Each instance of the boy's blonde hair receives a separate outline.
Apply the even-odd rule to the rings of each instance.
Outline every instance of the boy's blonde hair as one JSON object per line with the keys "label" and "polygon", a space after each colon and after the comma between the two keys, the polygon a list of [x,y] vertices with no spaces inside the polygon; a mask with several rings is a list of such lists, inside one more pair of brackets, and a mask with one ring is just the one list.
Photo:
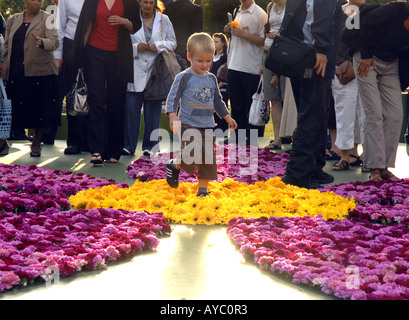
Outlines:
{"label": "boy's blonde hair", "polygon": [[214,42],[212,38],[209,34],[203,32],[201,33],[195,33],[190,36],[187,42],[187,52],[190,56],[194,55],[195,52],[211,52],[214,54],[215,50],[215,46]]}

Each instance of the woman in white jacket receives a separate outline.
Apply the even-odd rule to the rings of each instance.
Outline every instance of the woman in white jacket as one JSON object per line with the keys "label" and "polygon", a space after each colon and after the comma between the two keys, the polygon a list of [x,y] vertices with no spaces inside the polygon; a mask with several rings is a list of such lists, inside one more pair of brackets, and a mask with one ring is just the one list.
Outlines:
{"label": "woman in white jacket", "polygon": [[153,147],[159,143],[159,138],[151,140],[150,136],[152,132],[160,127],[160,120],[162,108],[162,100],[144,100],[144,91],[153,68],[154,61],[158,54],[165,50],[174,50],[177,44],[174,30],[172,24],[167,16],[160,13],[161,11],[156,0],[140,0],[142,26],[140,30],[131,36],[133,44],[134,60],[134,83],[128,83],[128,89],[125,110],[125,133],[123,155],[130,155],[134,154],[138,140],[142,106],[144,111],[144,132],[142,148],[144,156],[149,156]]}

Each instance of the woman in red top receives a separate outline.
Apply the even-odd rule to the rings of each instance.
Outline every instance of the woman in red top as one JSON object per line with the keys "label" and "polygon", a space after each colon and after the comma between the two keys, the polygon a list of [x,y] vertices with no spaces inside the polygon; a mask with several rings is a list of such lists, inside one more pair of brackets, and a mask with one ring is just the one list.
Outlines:
{"label": "woman in red top", "polygon": [[111,163],[119,161],[123,146],[124,124],[124,111],[127,82],[133,82],[133,54],[130,33],[135,33],[141,26],[138,0],[85,0],[77,26],[73,50],[75,59],[78,63],[78,67],[84,67],[84,73],[89,92],[88,98],[89,108],[89,144],[91,155],[91,161],[94,165],[102,164],[103,160]]}

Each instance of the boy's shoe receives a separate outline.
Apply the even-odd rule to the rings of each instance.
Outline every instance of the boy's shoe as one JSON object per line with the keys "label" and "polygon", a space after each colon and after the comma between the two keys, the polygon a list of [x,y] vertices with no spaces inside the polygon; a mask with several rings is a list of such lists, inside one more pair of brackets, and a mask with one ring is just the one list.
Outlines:
{"label": "boy's shoe", "polygon": [[166,179],[169,186],[173,188],[177,188],[179,184],[179,177],[180,169],[176,169],[175,165],[173,163],[173,159],[170,160],[166,162]]}
{"label": "boy's shoe", "polygon": [[205,197],[209,195],[209,192],[198,191],[196,195],[196,196],[201,197]]}

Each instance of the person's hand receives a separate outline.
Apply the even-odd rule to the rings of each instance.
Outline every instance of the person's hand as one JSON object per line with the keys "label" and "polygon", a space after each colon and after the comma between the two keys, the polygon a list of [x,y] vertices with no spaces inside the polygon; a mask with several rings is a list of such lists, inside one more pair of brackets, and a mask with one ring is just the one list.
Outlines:
{"label": "person's hand", "polygon": [[32,32],[32,37],[33,37],[36,43],[36,47],[38,48],[42,45],[42,41],[40,37],[33,33]]}
{"label": "person's hand", "polygon": [[322,75],[320,76],[324,77],[326,69],[327,64],[328,62],[326,54],[316,53],[316,63],[314,67],[316,70],[317,75]]}
{"label": "person's hand", "polygon": [[60,72],[62,68],[63,60],[61,59],[55,59],[57,67],[58,72]]}
{"label": "person's hand", "polygon": [[237,128],[237,124],[235,120],[229,115],[226,115],[224,118],[227,123],[230,127],[231,130],[236,130]]}
{"label": "person's hand", "polygon": [[181,123],[176,113],[170,113],[169,115],[170,123],[169,121],[170,129],[174,134],[180,134],[181,130]]}
{"label": "person's hand", "polygon": [[157,53],[158,51],[156,46],[157,45],[153,43],[153,44],[149,46],[149,50],[153,52],[153,53]]}
{"label": "person's hand", "polygon": [[237,37],[244,37],[246,31],[242,30],[244,29],[238,28],[231,28],[231,34]]}
{"label": "person's hand", "polygon": [[265,34],[266,36],[266,38],[274,39],[278,34],[278,32],[276,31],[272,31],[274,32],[269,32]]}
{"label": "person's hand", "polygon": [[150,48],[148,44],[144,43],[139,43],[137,49],[138,51],[143,52],[150,50]]}
{"label": "person's hand", "polygon": [[232,28],[230,24],[226,24],[228,25],[225,25],[223,32],[226,34],[231,34],[231,30]]}
{"label": "person's hand", "polygon": [[117,15],[112,15],[108,17],[108,22],[112,25],[127,25],[128,23],[128,19],[121,17]]}
{"label": "person's hand", "polygon": [[370,67],[373,66],[374,62],[374,59],[372,58],[368,58],[370,59],[361,59],[359,64],[358,67],[358,72],[359,76],[363,77],[367,77]]}
{"label": "person's hand", "polygon": [[271,82],[271,85],[275,88],[277,89],[278,87],[278,77],[277,75],[273,75]]}

